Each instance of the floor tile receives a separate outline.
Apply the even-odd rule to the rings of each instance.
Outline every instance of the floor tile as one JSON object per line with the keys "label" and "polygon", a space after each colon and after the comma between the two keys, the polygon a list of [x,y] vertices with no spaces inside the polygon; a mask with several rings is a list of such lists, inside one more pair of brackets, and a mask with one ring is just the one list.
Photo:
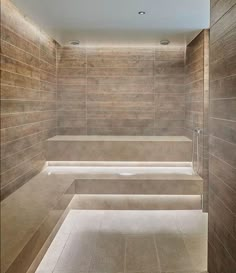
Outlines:
{"label": "floor tile", "polygon": [[[71,233],[84,232],[82,231],[91,232],[98,232],[101,224],[102,218],[103,220],[104,213],[103,211],[95,210],[87,211],[89,210],[81,210],[83,211],[79,211],[79,213],[75,214],[74,219],[74,225],[72,231],[71,229]],[[75,212],[77,211],[75,210],[74,210]]]}
{"label": "floor tile", "polygon": [[161,269],[163,272],[167,271],[167,272],[171,271],[175,272],[176,271],[187,271],[194,270],[194,268],[189,255],[183,239],[181,235],[177,234],[172,235],[168,234],[169,235],[158,234],[157,236],[156,234],[156,239],[157,249],[160,261]]}
{"label": "floor tile", "polygon": [[106,232],[110,232],[126,234],[133,233],[139,233],[144,231],[142,224],[143,222],[142,218],[143,218],[142,214],[138,213],[135,211],[116,211],[116,213],[113,212],[115,211],[105,211],[104,218],[102,221],[101,226],[101,231]]}
{"label": "floor tile", "polygon": [[60,228],[60,233],[63,233],[70,234],[73,229],[74,229],[75,225],[76,217],[79,215],[80,211],[72,210],[70,210],[66,218],[62,224]]}
{"label": "floor tile", "polygon": [[97,233],[85,232],[82,232],[78,233],[70,234],[70,236],[55,267],[55,271],[60,271],[60,270],[65,272],[70,271],[74,271],[78,273],[81,272],[87,272],[89,268],[93,252],[96,242]]}
{"label": "floor tile", "polygon": [[60,232],[65,233],[74,233],[82,231],[98,231],[101,221],[103,217],[104,213],[103,211],[96,211],[90,210],[92,211],[84,210],[71,210],[68,214],[66,221],[64,221],[60,229]]}
{"label": "floor tile", "polygon": [[207,219],[204,214],[199,211],[110,211],[88,210],[71,210],[68,215],[56,236],[37,270],[37,273],[151,273],[199,273],[205,269],[206,256],[207,233],[206,229]]}
{"label": "floor tile", "polygon": [[109,233],[105,233],[103,232],[98,235],[95,248],[94,253],[89,271],[90,272],[106,272],[112,273],[123,272],[124,270],[124,261],[125,241],[124,237],[120,234]]}
{"label": "floor tile", "polygon": [[143,230],[148,233],[157,234],[155,233],[162,234],[174,234],[179,233],[179,230],[177,225],[176,216],[176,211],[171,211],[165,210],[163,211],[159,211],[158,213],[155,211],[148,211],[144,214],[143,221],[141,221],[142,227]]}
{"label": "floor tile", "polygon": [[126,272],[142,272],[154,270],[152,271],[158,271],[160,268],[159,262],[157,258],[157,255],[155,245],[154,238],[152,235],[148,236],[139,236],[135,235],[137,236],[127,236],[126,241],[126,259],[125,257],[126,265]]}
{"label": "floor tile", "polygon": [[64,248],[69,236],[69,234],[63,233],[58,233],[51,244],[47,252],[47,255],[45,255],[36,272],[37,273],[44,273],[44,271],[47,272],[51,273],[54,269],[57,262]]}
{"label": "floor tile", "polygon": [[207,237],[205,236],[201,236],[185,235],[184,237],[184,241],[190,256],[190,258],[194,266],[194,269],[202,272],[207,269]]}
{"label": "floor tile", "polygon": [[116,211],[116,213],[113,211],[107,211],[104,215],[104,219],[101,224],[101,230],[106,231],[118,232],[125,234],[150,234],[161,233],[166,234],[179,232],[178,225],[177,227],[175,213],[168,211],[158,211],[158,213],[155,211],[139,211],[127,211]]}

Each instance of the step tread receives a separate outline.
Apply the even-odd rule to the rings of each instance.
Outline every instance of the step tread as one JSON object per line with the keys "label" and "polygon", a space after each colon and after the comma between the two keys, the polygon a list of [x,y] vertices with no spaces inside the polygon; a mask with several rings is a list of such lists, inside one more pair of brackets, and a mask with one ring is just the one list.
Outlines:
{"label": "step tread", "polygon": [[148,183],[148,180],[158,180],[177,181],[182,180],[193,181],[197,181],[202,182],[203,180],[199,175],[177,174],[136,174],[132,175],[108,174],[79,174],[79,176],[76,180],[86,179],[99,180],[146,180]]}
{"label": "step tread", "polygon": [[84,136],[64,135],[58,135],[48,139],[47,141],[92,141],[96,142],[101,141],[142,141],[152,142],[155,141],[167,142],[171,141],[178,142],[191,142],[191,139],[188,138],[184,136]]}

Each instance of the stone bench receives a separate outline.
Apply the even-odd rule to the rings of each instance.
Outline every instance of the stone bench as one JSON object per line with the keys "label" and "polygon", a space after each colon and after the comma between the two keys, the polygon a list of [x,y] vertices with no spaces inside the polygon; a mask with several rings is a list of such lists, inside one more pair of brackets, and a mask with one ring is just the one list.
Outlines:
{"label": "stone bench", "polygon": [[192,149],[192,141],[186,137],[182,136],[56,136],[47,140],[45,152],[47,161],[144,161],[161,161],[168,162],[166,161],[182,162],[191,161]]}

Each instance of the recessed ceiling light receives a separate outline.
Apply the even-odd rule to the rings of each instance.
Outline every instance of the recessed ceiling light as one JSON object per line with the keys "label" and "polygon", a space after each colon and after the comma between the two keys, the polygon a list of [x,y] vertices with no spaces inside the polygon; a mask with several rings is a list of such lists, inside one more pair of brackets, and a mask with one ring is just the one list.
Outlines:
{"label": "recessed ceiling light", "polygon": [[74,41],[69,41],[69,44],[75,46],[76,46],[80,44],[80,41],[76,40],[72,40]]}
{"label": "recessed ceiling light", "polygon": [[139,11],[138,14],[141,15],[145,15],[147,13],[144,11]]}
{"label": "recessed ceiling light", "polygon": [[161,40],[160,43],[162,45],[167,45],[171,42],[168,40]]}

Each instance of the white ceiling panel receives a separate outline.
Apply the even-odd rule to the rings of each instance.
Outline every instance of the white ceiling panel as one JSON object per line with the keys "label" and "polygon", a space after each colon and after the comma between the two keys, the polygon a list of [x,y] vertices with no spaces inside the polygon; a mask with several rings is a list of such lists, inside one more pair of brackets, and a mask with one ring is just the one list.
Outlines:
{"label": "white ceiling panel", "polygon": [[[149,46],[157,45],[161,39],[169,39],[172,44],[184,44],[189,41],[202,29],[209,27],[210,7],[210,0],[13,0],[16,6],[27,16],[52,35],[55,39],[64,44],[71,40],[80,40],[82,45],[91,46],[98,45],[102,46],[109,45],[132,45]],[[139,15],[138,11],[145,11],[146,15]]]}

